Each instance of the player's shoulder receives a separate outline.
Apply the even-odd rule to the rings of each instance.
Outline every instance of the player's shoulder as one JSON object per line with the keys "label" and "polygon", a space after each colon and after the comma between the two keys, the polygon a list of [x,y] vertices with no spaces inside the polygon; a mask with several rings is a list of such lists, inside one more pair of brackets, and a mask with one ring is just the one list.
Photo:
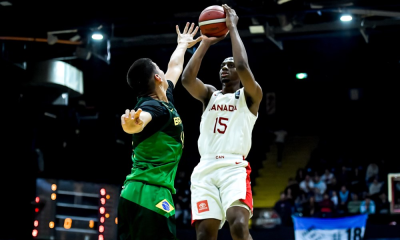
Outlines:
{"label": "player's shoulder", "polygon": [[148,99],[147,99],[136,106],[136,108],[157,108],[161,106],[161,103],[158,101],[154,99],[150,98]]}

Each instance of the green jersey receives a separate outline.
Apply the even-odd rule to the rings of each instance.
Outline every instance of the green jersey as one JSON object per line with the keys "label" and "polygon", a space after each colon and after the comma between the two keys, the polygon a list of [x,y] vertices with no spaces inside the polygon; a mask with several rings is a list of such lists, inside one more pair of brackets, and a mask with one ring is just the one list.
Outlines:
{"label": "green jersey", "polygon": [[129,181],[140,181],[148,184],[162,186],[170,189],[173,194],[175,194],[174,182],[177,169],[182,153],[184,138],[183,126],[179,115],[174,107],[172,91],[173,89],[173,83],[168,80],[169,86],[167,93],[168,102],[160,101],[154,99],[150,97],[143,97],[139,98],[135,110],[140,108],[144,111],[149,112],[152,116],[152,120],[141,133],[133,134],[133,152],[132,156],[133,166],[130,173],[126,178],[125,183]]}

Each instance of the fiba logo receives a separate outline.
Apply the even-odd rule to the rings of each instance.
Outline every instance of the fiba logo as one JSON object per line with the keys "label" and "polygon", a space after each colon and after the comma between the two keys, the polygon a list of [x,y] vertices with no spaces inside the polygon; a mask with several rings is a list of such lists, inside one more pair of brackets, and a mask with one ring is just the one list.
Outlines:
{"label": "fiba logo", "polygon": [[207,200],[205,200],[197,202],[197,204],[198,212],[201,213],[207,211],[209,211],[208,203]]}

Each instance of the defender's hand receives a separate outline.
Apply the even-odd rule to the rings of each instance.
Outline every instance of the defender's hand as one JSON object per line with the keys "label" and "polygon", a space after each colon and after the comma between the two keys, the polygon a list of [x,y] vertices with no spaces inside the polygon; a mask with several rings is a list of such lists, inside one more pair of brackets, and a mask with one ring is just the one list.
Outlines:
{"label": "defender's hand", "polygon": [[176,30],[178,37],[177,42],[180,43],[185,43],[187,44],[187,48],[191,48],[192,47],[197,43],[201,41],[202,39],[203,38],[199,37],[194,40],[193,38],[196,34],[199,28],[197,25],[193,31],[194,25],[194,23],[191,24],[190,29],[189,27],[189,23],[188,21],[182,33],[180,31],[178,25],[176,25]]}
{"label": "defender's hand", "polygon": [[128,129],[131,130],[141,129],[143,126],[143,122],[140,118],[140,115],[142,111],[139,107],[138,111],[133,110],[133,108],[130,112],[129,109],[126,109],[125,114],[124,113],[121,117],[121,124]]}

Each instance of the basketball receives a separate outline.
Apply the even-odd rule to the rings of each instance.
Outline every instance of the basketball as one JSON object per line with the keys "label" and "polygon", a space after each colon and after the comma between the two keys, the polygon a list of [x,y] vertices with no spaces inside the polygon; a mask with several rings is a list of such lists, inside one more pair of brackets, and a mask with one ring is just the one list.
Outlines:
{"label": "basketball", "polygon": [[199,20],[199,24],[198,24],[202,34],[207,36],[210,37],[220,37],[224,35],[228,32],[228,29],[226,25],[226,15],[223,7],[218,5],[213,5],[206,8],[200,13]]}

